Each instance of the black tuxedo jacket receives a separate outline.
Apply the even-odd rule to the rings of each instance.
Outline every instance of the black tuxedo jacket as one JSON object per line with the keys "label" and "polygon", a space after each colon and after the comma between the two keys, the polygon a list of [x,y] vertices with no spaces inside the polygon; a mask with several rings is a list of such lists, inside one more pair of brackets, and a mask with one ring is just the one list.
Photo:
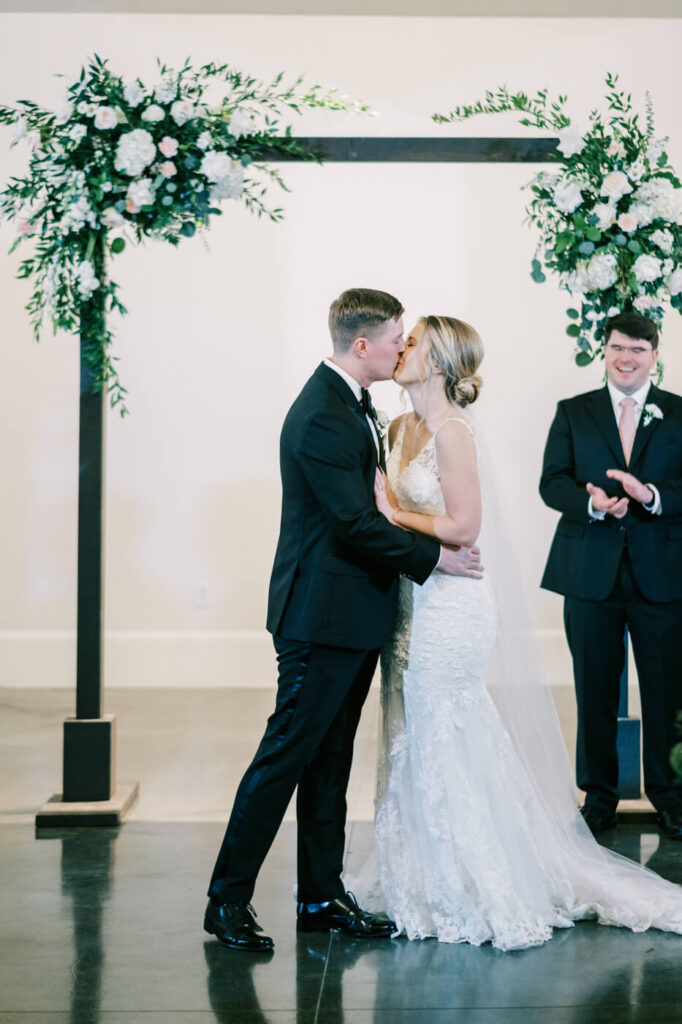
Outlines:
{"label": "black tuxedo jacket", "polygon": [[[629,463],[626,467],[610,395],[607,387],[560,402],[549,433],[544,456],[540,492],[545,503],[563,514],[558,524],[541,584],[546,589],[587,600],[604,600],[615,586],[619,562],[627,545],[635,579],[644,596],[655,603],[682,599],[682,397],[651,386],[645,404],[657,404],[664,419],[652,419],[645,427],[645,413],[641,414]],[[607,469],[627,470],[642,482],[656,485],[661,497],[662,515],[652,515],[631,498],[627,515],[619,521],[608,514],[602,522],[589,519],[587,481],[603,488],[609,496],[625,494],[619,483],[605,476]]]}
{"label": "black tuxedo jacket", "polygon": [[267,630],[284,638],[352,649],[369,650],[381,647],[389,635],[395,617],[398,575],[402,573],[421,585],[437,564],[441,546],[431,538],[395,528],[376,510],[373,491],[377,459],[376,445],[364,412],[346,382],[324,363],[319,366],[289,410],[280,437],[280,464],[282,483],[282,509],[279,540],[270,581]]}

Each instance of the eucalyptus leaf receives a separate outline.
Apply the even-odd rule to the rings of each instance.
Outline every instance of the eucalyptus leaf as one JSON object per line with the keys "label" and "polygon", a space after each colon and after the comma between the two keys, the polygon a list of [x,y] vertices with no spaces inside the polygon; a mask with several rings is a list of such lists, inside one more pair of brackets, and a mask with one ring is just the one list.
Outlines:
{"label": "eucalyptus leaf", "polygon": [[575,354],[575,363],[580,367],[584,367],[590,364],[594,360],[594,355],[582,350]]}
{"label": "eucalyptus leaf", "polygon": [[126,244],[125,240],[121,237],[116,237],[112,242],[110,246],[110,252],[114,255],[121,253],[125,248]]}
{"label": "eucalyptus leaf", "polygon": [[580,337],[581,329],[579,325],[573,323],[566,326],[566,334],[572,337]]}

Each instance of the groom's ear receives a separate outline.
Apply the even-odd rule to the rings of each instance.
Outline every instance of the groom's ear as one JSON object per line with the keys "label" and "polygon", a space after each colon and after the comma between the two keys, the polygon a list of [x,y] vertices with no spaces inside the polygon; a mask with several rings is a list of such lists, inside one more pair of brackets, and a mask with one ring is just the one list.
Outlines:
{"label": "groom's ear", "polygon": [[367,355],[367,348],[369,343],[366,337],[361,336],[355,339],[351,347],[360,358],[365,358]]}

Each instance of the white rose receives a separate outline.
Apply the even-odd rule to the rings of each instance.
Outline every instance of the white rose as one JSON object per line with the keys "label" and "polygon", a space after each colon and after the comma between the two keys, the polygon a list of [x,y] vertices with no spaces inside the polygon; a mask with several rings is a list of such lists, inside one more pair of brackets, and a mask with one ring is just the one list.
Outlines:
{"label": "white rose", "polygon": [[143,121],[150,122],[158,122],[164,119],[166,115],[163,109],[159,106],[155,104],[150,104],[144,111],[141,116]]}
{"label": "white rose", "polygon": [[254,125],[252,117],[248,113],[237,108],[233,112],[230,118],[228,127],[231,134],[236,140],[245,135],[253,134],[254,129]]}
{"label": "white rose", "polygon": [[586,271],[588,287],[590,291],[604,290],[615,284],[618,278],[617,258],[614,254],[596,253],[590,260],[587,265]]}
{"label": "white rose", "polygon": [[197,139],[197,145],[202,149],[206,150],[211,144],[212,140],[211,135],[209,131],[203,131]]}
{"label": "white rose", "polygon": [[116,228],[122,226],[125,222],[124,216],[113,207],[109,207],[101,214],[101,221],[102,225],[108,228]]}
{"label": "white rose", "polygon": [[182,126],[190,119],[194,116],[195,110],[195,106],[189,100],[178,100],[172,104],[170,112],[171,116],[178,126]]}
{"label": "white rose", "polygon": [[177,83],[169,76],[165,76],[156,87],[154,91],[154,97],[158,103],[168,103],[175,99],[177,92]]}
{"label": "white rose", "polygon": [[212,202],[218,202],[224,199],[235,198],[239,198],[243,193],[244,184],[243,177],[243,168],[237,163],[235,163],[231,172],[218,180],[211,191],[210,196]]}
{"label": "white rose", "polygon": [[210,181],[216,182],[232,173],[232,160],[225,154],[210,150],[206,153],[200,166],[200,172],[206,176]]}
{"label": "white rose", "polygon": [[117,170],[131,177],[138,177],[147,166],[153,162],[156,157],[156,148],[151,134],[144,129],[136,129],[128,133],[121,135],[117,146],[114,165]]}
{"label": "white rose", "polygon": [[661,276],[662,268],[661,262],[658,258],[644,254],[638,257],[634,264],[632,269],[638,282],[652,282]]}
{"label": "white rose", "polygon": [[69,120],[73,113],[74,109],[74,104],[66,95],[56,109],[55,113],[56,119],[58,123],[64,123]]}
{"label": "white rose", "polygon": [[613,225],[616,219],[616,210],[615,205],[604,203],[600,203],[595,206],[591,212],[598,217],[598,228],[603,231],[606,230]]}
{"label": "white rose", "polygon": [[100,106],[97,111],[94,122],[95,128],[102,130],[108,130],[116,127],[118,121],[116,112],[113,107],[105,106]]}
{"label": "white rose", "polygon": [[624,173],[619,171],[612,171],[604,177],[602,184],[600,194],[611,198],[616,201],[623,196],[633,191],[632,187]]}
{"label": "white rose", "polygon": [[78,112],[86,116],[94,116],[96,113],[98,108],[98,104],[93,103],[85,101],[81,101],[77,107]]}
{"label": "white rose", "polygon": [[579,184],[575,182],[565,182],[557,185],[553,193],[555,205],[561,212],[570,213],[580,206],[583,200],[581,188]]}
{"label": "white rose", "polygon": [[128,188],[127,197],[136,207],[140,208],[144,206],[153,204],[154,200],[154,194],[152,188],[152,179],[146,178],[142,178],[131,183]]}
{"label": "white rose", "polygon": [[[566,158],[579,154],[584,148],[586,144],[585,139],[577,132],[569,127],[559,132],[557,148]],[[231,121],[230,123],[230,131],[231,129]]]}
{"label": "white rose", "polygon": [[664,254],[669,255],[672,251],[674,243],[674,238],[671,232],[667,229],[663,230],[659,229],[651,234],[651,240]]}
{"label": "white rose", "polygon": [[682,292],[682,268],[677,268],[666,280],[666,284],[671,296]]}
{"label": "white rose", "polygon": [[144,98],[144,90],[138,81],[136,80],[127,84],[124,89],[124,97],[128,105],[134,108],[140,104]]}
{"label": "white rose", "polygon": [[87,127],[82,124],[75,124],[69,131],[69,137],[74,141],[79,142],[87,133]]}

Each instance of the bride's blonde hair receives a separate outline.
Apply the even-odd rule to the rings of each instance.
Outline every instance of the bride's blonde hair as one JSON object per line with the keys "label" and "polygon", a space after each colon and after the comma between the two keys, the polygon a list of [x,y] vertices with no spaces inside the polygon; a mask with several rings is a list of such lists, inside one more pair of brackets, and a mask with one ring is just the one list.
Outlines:
{"label": "bride's blonde hair", "polygon": [[425,368],[428,376],[437,371],[442,373],[445,379],[445,389],[448,400],[460,406],[465,406],[472,403],[477,399],[483,382],[477,371],[483,359],[484,351],[482,340],[474,328],[462,320],[445,316],[427,316],[420,318],[419,323],[425,327],[423,338],[430,342],[428,352],[425,358]]}

